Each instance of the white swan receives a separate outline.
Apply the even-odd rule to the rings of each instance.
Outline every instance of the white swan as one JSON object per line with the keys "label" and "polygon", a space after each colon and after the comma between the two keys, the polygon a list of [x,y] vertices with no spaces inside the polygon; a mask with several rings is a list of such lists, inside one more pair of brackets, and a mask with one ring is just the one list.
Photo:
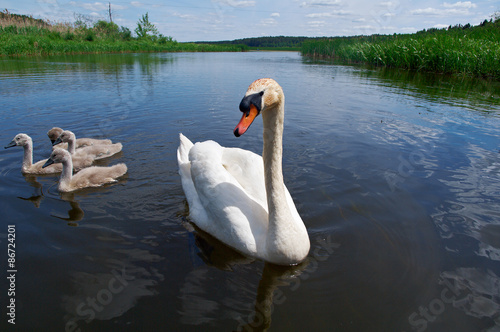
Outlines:
{"label": "white swan", "polygon": [[66,130],[61,133],[61,134],[55,142],[53,142],[53,146],[63,142],[68,144],[68,150],[72,156],[89,156],[96,160],[107,158],[121,151],[122,149],[122,145],[121,143],[85,146],[78,149],[76,149],[76,137],[74,133],[70,131]]}
{"label": "white swan", "polygon": [[97,187],[109,183],[117,182],[116,179],[124,175],[127,171],[127,166],[123,163],[114,165],[109,167],[105,167],[93,166],[82,170],[73,176],[72,167],[72,158],[69,152],[59,148],[55,148],[50,157],[43,166],[44,168],[49,167],[54,164],[62,163],[62,171],[58,187],[58,190],[62,192],[68,192],[89,187]]}
{"label": "white swan", "polygon": [[310,242],[306,228],[283,181],[282,166],[282,139],[284,116],[284,94],[278,83],[271,79],[260,79],[251,84],[240,104],[243,115],[233,133],[238,137],[244,133],[258,114],[262,112],[264,136],[264,144],[262,157],[252,152],[236,148],[224,148],[212,140],[194,144],[180,133],[180,145],[177,151],[177,155],[182,185],[189,205],[190,217],[197,226],[226,244],[247,255],[259,258],[271,263],[283,265],[293,265],[305,260],[310,248]]}
{"label": "white swan", "polygon": [[[82,138],[77,138],[76,141],[75,148],[78,149],[78,148],[87,146],[103,144],[112,144],[112,141],[108,139],[104,139]],[[62,133],[64,131],[62,128],[58,127],[54,127],[48,131],[47,134],[52,144],[53,144]],[[67,149],[67,143],[62,143],[57,147]]]}
{"label": "white swan", "polygon": [[[35,174],[39,175],[44,174],[54,174],[62,172],[62,165],[54,165],[48,168],[44,168],[42,167],[48,159],[41,160],[33,164],[33,145],[32,138],[26,134],[20,133],[14,137],[14,139],[4,148],[6,149],[11,147],[20,146],[24,147],[24,154],[22,166],[21,171],[24,174]],[[86,167],[88,167],[92,164],[94,159],[90,156],[75,156],[73,159],[73,166],[75,171],[78,171]]]}

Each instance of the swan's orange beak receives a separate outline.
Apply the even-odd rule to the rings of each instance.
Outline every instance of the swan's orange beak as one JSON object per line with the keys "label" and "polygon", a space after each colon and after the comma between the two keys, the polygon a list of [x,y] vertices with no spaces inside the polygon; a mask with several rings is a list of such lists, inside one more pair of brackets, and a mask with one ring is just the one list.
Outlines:
{"label": "swan's orange beak", "polygon": [[243,113],[243,115],[241,119],[237,125],[234,130],[234,134],[237,138],[238,137],[245,133],[259,113],[258,109],[255,105],[251,104],[250,109],[248,113]]}

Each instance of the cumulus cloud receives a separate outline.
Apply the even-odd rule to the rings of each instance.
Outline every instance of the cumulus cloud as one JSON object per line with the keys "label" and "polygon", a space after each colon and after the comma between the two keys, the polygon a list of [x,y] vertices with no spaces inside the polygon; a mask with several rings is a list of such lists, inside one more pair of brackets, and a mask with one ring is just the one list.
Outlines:
{"label": "cumulus cloud", "polygon": [[309,22],[308,23],[309,27],[316,28],[322,27],[327,23],[324,21],[311,21]]}
{"label": "cumulus cloud", "polygon": [[74,6],[80,7],[90,11],[100,11],[105,10],[108,8],[108,4],[106,3],[99,2],[89,3],[80,3],[73,1],[71,1],[70,4]]}
{"label": "cumulus cloud", "polygon": [[251,7],[255,6],[256,2],[255,1],[247,0],[212,0],[212,2],[237,8],[250,7]]}
{"label": "cumulus cloud", "polygon": [[313,13],[306,15],[306,17],[311,18],[331,17],[338,16],[350,15],[353,14],[352,12],[343,10],[334,10],[336,11],[321,13]]}
{"label": "cumulus cloud", "polygon": [[273,13],[272,12],[271,17],[280,17],[280,13]]}
{"label": "cumulus cloud", "polygon": [[458,15],[466,15],[470,14],[469,9],[476,8],[477,5],[469,1],[464,2],[457,2],[452,4],[445,2],[440,6],[444,8],[437,8],[427,7],[429,8],[418,9],[411,11],[411,15],[431,15],[435,16]]}
{"label": "cumulus cloud", "polygon": [[447,3],[445,2],[442,6],[446,8],[466,8],[468,9],[477,7],[477,5],[469,1],[465,1],[467,2],[458,2],[453,4]]}
{"label": "cumulus cloud", "polygon": [[182,14],[175,12],[172,15],[172,16],[177,17],[183,19],[189,20],[193,20],[197,17],[196,16],[189,14]]}
{"label": "cumulus cloud", "polygon": [[277,21],[276,20],[272,18],[267,18],[269,19],[263,19],[260,21],[260,25],[265,26],[273,26],[277,24]]}
{"label": "cumulus cloud", "polygon": [[335,6],[340,5],[341,1],[342,0],[315,0],[313,1],[305,2],[301,3],[300,7],[316,7]]}

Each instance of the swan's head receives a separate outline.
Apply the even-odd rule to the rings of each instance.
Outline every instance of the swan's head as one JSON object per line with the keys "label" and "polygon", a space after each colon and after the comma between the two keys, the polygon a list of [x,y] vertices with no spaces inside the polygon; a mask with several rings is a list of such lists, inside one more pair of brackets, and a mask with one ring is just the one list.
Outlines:
{"label": "swan's head", "polygon": [[17,134],[14,138],[8,145],[4,147],[6,149],[11,147],[20,146],[24,146],[28,144],[32,144],[32,140],[31,137],[26,134],[20,133],[21,134]]}
{"label": "swan's head", "polygon": [[61,134],[63,131],[64,130],[58,127],[54,127],[47,132],[47,136],[48,136],[52,144],[53,143],[54,143]]}
{"label": "swan's head", "polygon": [[234,130],[235,137],[238,137],[245,133],[257,116],[262,112],[275,109],[280,104],[284,101],[284,95],[281,87],[275,80],[268,78],[263,78],[255,81],[250,85],[246,93],[239,106],[240,110],[243,114],[240,121]]}
{"label": "swan's head", "polygon": [[67,131],[63,131],[59,136],[52,144],[53,146],[59,144],[63,142],[68,142],[72,140],[75,140],[75,136],[73,132],[66,130]]}
{"label": "swan's head", "polygon": [[49,158],[46,162],[42,167],[43,168],[55,163],[61,163],[68,160],[68,159],[72,159],[70,153],[66,150],[58,148],[57,148],[52,151],[52,152]]}

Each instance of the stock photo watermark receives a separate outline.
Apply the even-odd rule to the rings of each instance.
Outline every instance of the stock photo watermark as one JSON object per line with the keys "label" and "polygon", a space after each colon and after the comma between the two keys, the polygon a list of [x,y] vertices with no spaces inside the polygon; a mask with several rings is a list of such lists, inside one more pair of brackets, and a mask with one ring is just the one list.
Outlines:
{"label": "stock photo watermark", "polygon": [[106,287],[102,288],[93,296],[89,296],[83,301],[76,306],[76,313],[78,316],[71,319],[66,322],[65,327],[65,332],[77,332],[81,331],[77,322],[83,320],[86,324],[90,324],[95,319],[97,314],[103,311],[105,307],[112,303],[118,294],[124,291],[129,284],[130,281],[135,280],[134,276],[127,275],[125,268],[124,266],[120,271],[115,269],[111,272],[112,276],[109,280]]}
{"label": "stock photo watermark", "polygon": [[423,168],[427,163],[436,149],[436,145],[431,142],[424,142],[422,141],[419,148],[415,149],[406,156],[400,154],[398,157],[399,164],[396,171],[390,170],[385,171],[384,177],[391,191],[395,191],[398,187],[415,173],[419,168]]}
{"label": "stock photo watermark", "polygon": [[421,306],[408,317],[408,321],[413,331],[422,332],[428,328],[428,325],[435,321],[440,315],[444,313],[447,307],[458,301],[461,301],[468,296],[456,284],[452,284],[448,279],[442,278],[438,283],[443,286],[440,291],[439,296],[429,301],[428,306]]}
{"label": "stock photo watermark", "polygon": [[[341,244],[333,242],[329,234],[325,239],[318,237],[316,240],[317,245],[312,252],[312,257],[309,257],[306,268],[295,278],[291,281],[289,289],[292,291],[296,291],[301,285],[303,280],[307,280],[312,274],[316,272],[321,262],[325,261],[334,253],[335,249],[339,248]],[[236,331],[244,331],[251,332],[255,329],[259,329],[266,323],[266,318],[263,313],[266,312],[267,308],[270,304],[269,315],[272,315],[275,306],[283,304],[288,299],[284,293],[280,288],[276,288],[273,293],[272,300],[266,299],[255,302],[255,314],[250,313],[246,320],[240,316],[237,320],[239,324]],[[267,303],[269,301],[273,301],[271,303]]]}
{"label": "stock photo watermark", "polygon": [[17,272],[16,259],[16,225],[7,225],[7,271],[7,277],[6,277],[8,286],[7,293],[8,298],[7,313],[7,320],[9,324],[16,325],[16,276]]}

